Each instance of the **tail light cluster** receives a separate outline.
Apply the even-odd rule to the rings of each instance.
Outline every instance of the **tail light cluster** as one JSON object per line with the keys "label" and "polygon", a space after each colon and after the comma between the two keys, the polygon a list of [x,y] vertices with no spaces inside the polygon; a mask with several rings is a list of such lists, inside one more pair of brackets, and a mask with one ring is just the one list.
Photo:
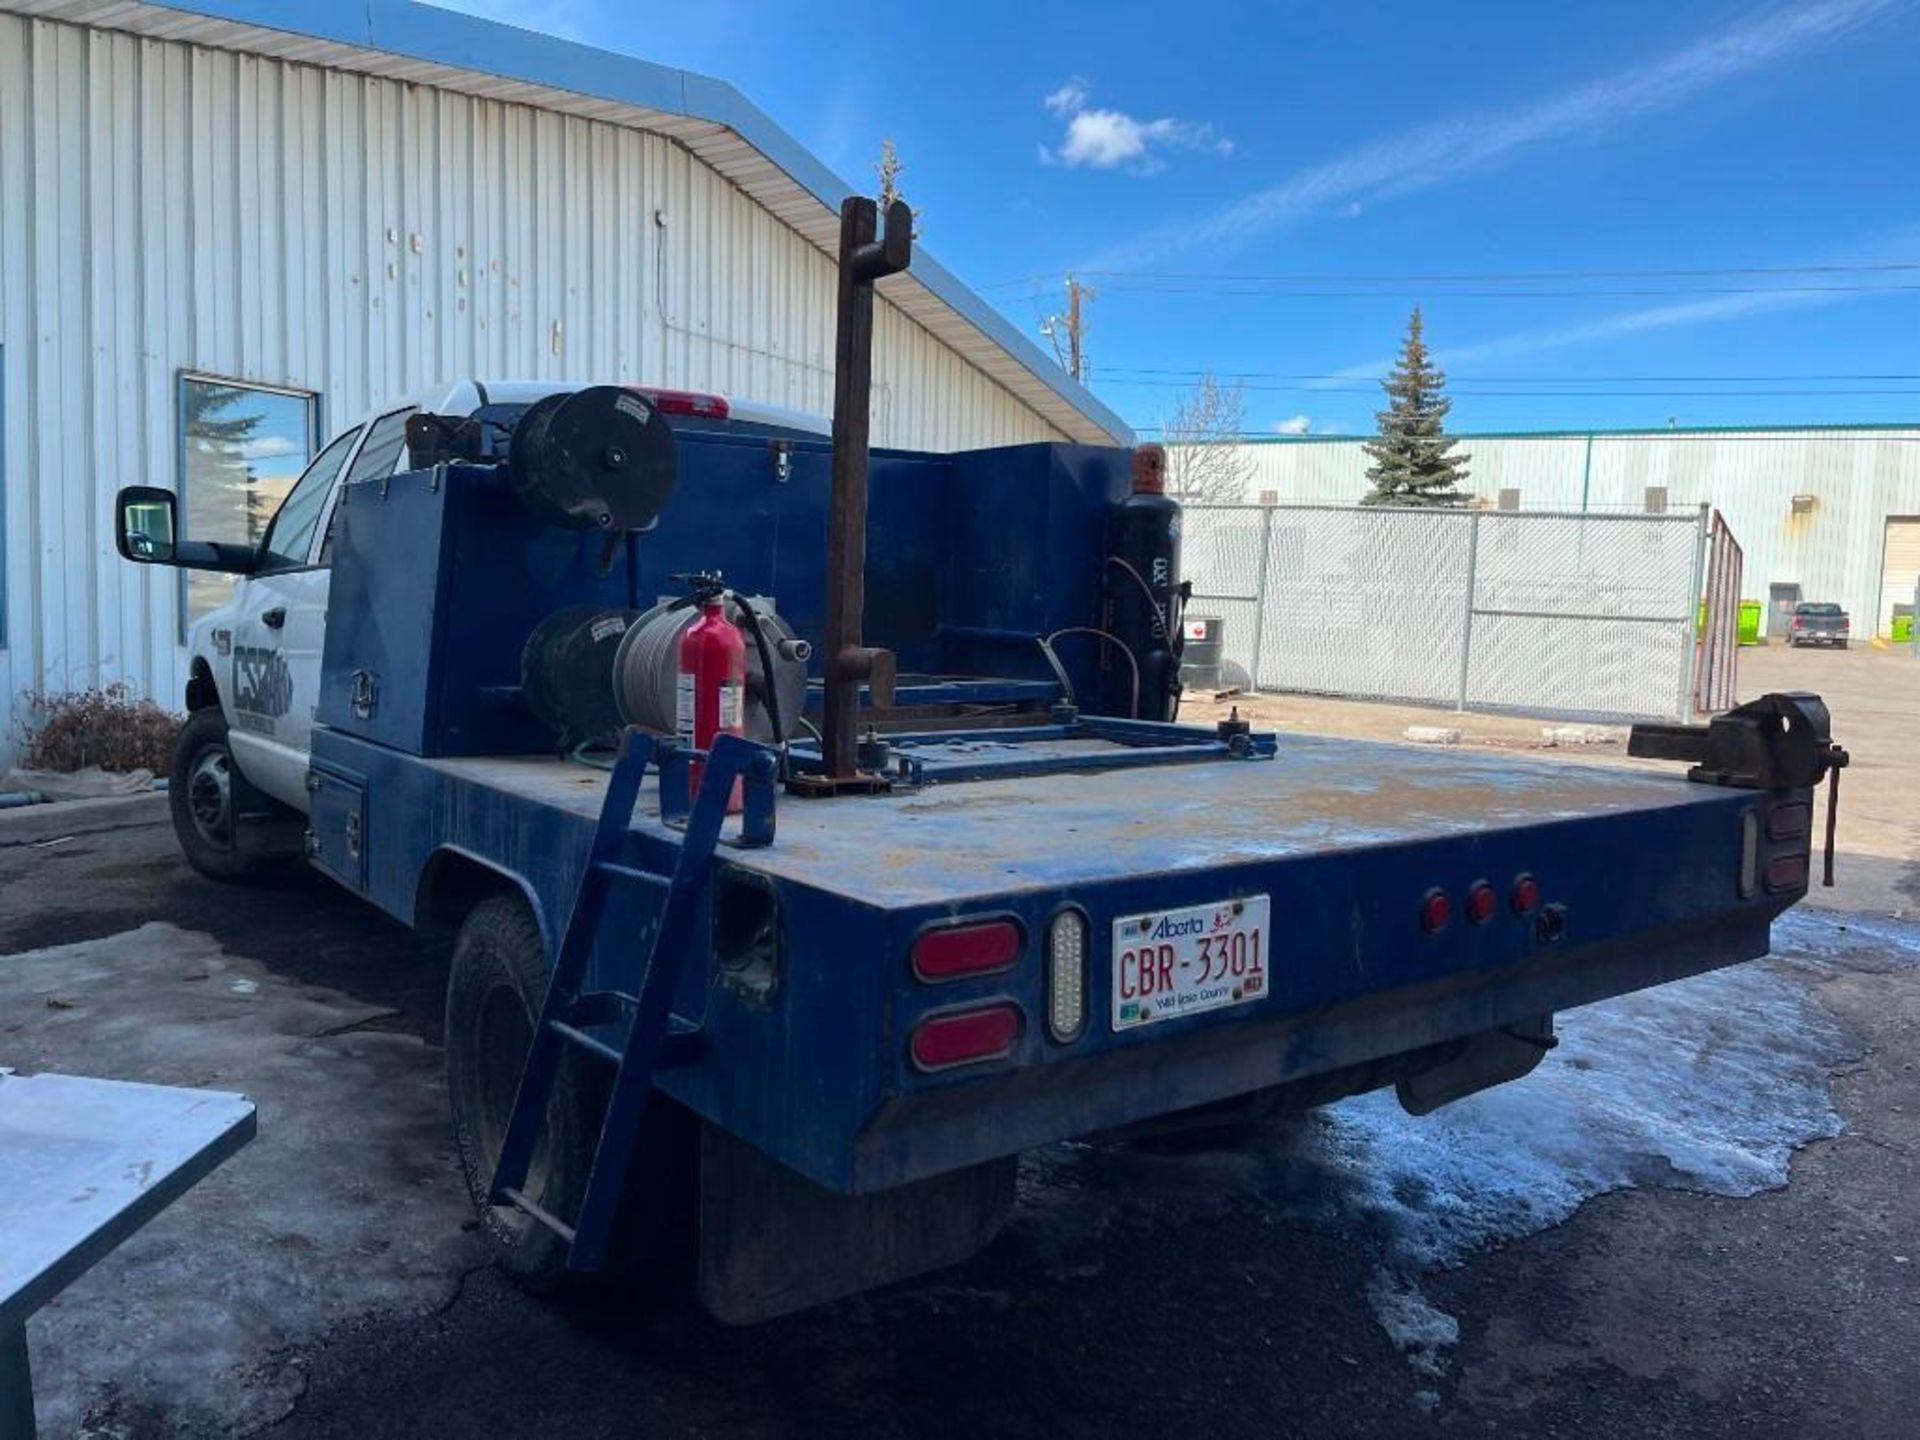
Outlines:
{"label": "tail light cluster", "polygon": [[[914,1024],[907,1047],[914,1066],[929,1072],[1001,1060],[1011,1055],[1025,1030],[1028,1018],[1019,1003],[1001,994],[933,1009]],[[1027,931],[1019,919],[1005,915],[973,918],[930,926],[919,933],[911,946],[910,963],[915,980],[931,987],[1012,972],[1027,953]],[[1081,1038],[1087,1024],[1087,967],[1092,929],[1086,912],[1070,904],[1054,913],[1044,930],[1045,1023],[1048,1036],[1062,1045]]]}
{"label": "tail light cluster", "polygon": [[[1474,882],[1466,891],[1463,907],[1465,920],[1471,925],[1482,926],[1493,922],[1503,908],[1500,892],[1492,882],[1482,879]],[[1543,913],[1541,887],[1530,873],[1522,872],[1514,878],[1506,892],[1505,907],[1513,916],[1525,918]],[[1429,934],[1437,934],[1447,929],[1453,919],[1455,906],[1447,891],[1436,885],[1422,897],[1419,915],[1421,929]],[[1551,931],[1542,927],[1543,938],[1558,938],[1559,929],[1556,925]]]}
{"label": "tail light cluster", "polygon": [[[977,1003],[964,1002],[926,1014],[912,1029],[908,1045],[911,1061],[921,1070],[931,1072],[1002,1059],[1011,1054],[1026,1024],[1020,1006],[1002,996]],[[933,985],[1001,974],[1013,969],[1025,951],[1025,932],[1017,920],[1007,915],[931,926],[915,937],[909,960],[916,980]]]}

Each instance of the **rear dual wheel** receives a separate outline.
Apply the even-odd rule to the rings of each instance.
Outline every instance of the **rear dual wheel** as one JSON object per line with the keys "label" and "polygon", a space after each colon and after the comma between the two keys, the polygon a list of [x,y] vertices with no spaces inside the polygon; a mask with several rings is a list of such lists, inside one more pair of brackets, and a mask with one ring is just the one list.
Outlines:
{"label": "rear dual wheel", "polygon": [[[489,1194],[549,978],[545,940],[528,904],[517,894],[500,894],[477,904],[459,929],[448,982],[445,1035],[447,1085],[461,1170],[492,1258],[517,1283],[534,1294],[571,1293],[590,1288],[595,1278],[567,1268],[567,1241],[517,1207],[490,1204]],[[695,1133],[693,1116],[657,1093],[651,1097],[629,1176],[610,1274],[645,1272],[648,1292],[668,1292],[679,1273],[663,1259],[691,1212]],[[565,1048],[523,1190],[545,1213],[572,1224],[583,1202],[614,1072],[611,1065],[574,1046]]]}

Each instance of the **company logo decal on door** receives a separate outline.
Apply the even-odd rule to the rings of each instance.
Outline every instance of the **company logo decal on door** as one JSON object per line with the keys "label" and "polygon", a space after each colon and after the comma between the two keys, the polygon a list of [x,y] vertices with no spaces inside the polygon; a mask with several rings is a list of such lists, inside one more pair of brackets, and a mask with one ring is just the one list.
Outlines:
{"label": "company logo decal on door", "polygon": [[267,735],[275,734],[275,721],[289,712],[293,697],[293,678],[281,652],[275,649],[236,645],[234,652],[235,700],[236,721],[242,728]]}

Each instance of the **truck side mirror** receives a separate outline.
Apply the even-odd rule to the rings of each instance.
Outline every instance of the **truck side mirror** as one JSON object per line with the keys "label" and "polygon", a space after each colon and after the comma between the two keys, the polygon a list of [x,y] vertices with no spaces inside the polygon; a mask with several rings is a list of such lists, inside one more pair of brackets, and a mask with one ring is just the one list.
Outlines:
{"label": "truck side mirror", "polygon": [[254,547],[229,543],[186,540],[179,538],[178,499],[173,491],[153,486],[133,486],[120,489],[115,501],[115,536],[117,551],[126,561],[232,574],[249,574],[257,567],[259,557]]}
{"label": "truck side mirror", "polygon": [[172,564],[176,560],[177,498],[173,491],[151,486],[124,487],[116,494],[116,547],[123,558],[136,563]]}

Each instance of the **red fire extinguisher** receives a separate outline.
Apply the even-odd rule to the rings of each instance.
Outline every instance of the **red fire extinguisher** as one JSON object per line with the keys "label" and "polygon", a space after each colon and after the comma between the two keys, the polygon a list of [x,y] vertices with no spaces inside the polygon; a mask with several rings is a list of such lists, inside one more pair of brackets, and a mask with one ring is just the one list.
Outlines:
{"label": "red fire extinguisher", "polygon": [[[677,731],[681,742],[701,750],[710,749],[717,735],[744,733],[746,654],[744,636],[725,614],[726,594],[718,575],[692,576],[692,599],[701,613],[682,633],[679,643],[676,700]],[[741,783],[736,779],[728,803],[728,814],[742,809]],[[692,793],[698,795],[705,766],[696,761],[691,770]]]}

